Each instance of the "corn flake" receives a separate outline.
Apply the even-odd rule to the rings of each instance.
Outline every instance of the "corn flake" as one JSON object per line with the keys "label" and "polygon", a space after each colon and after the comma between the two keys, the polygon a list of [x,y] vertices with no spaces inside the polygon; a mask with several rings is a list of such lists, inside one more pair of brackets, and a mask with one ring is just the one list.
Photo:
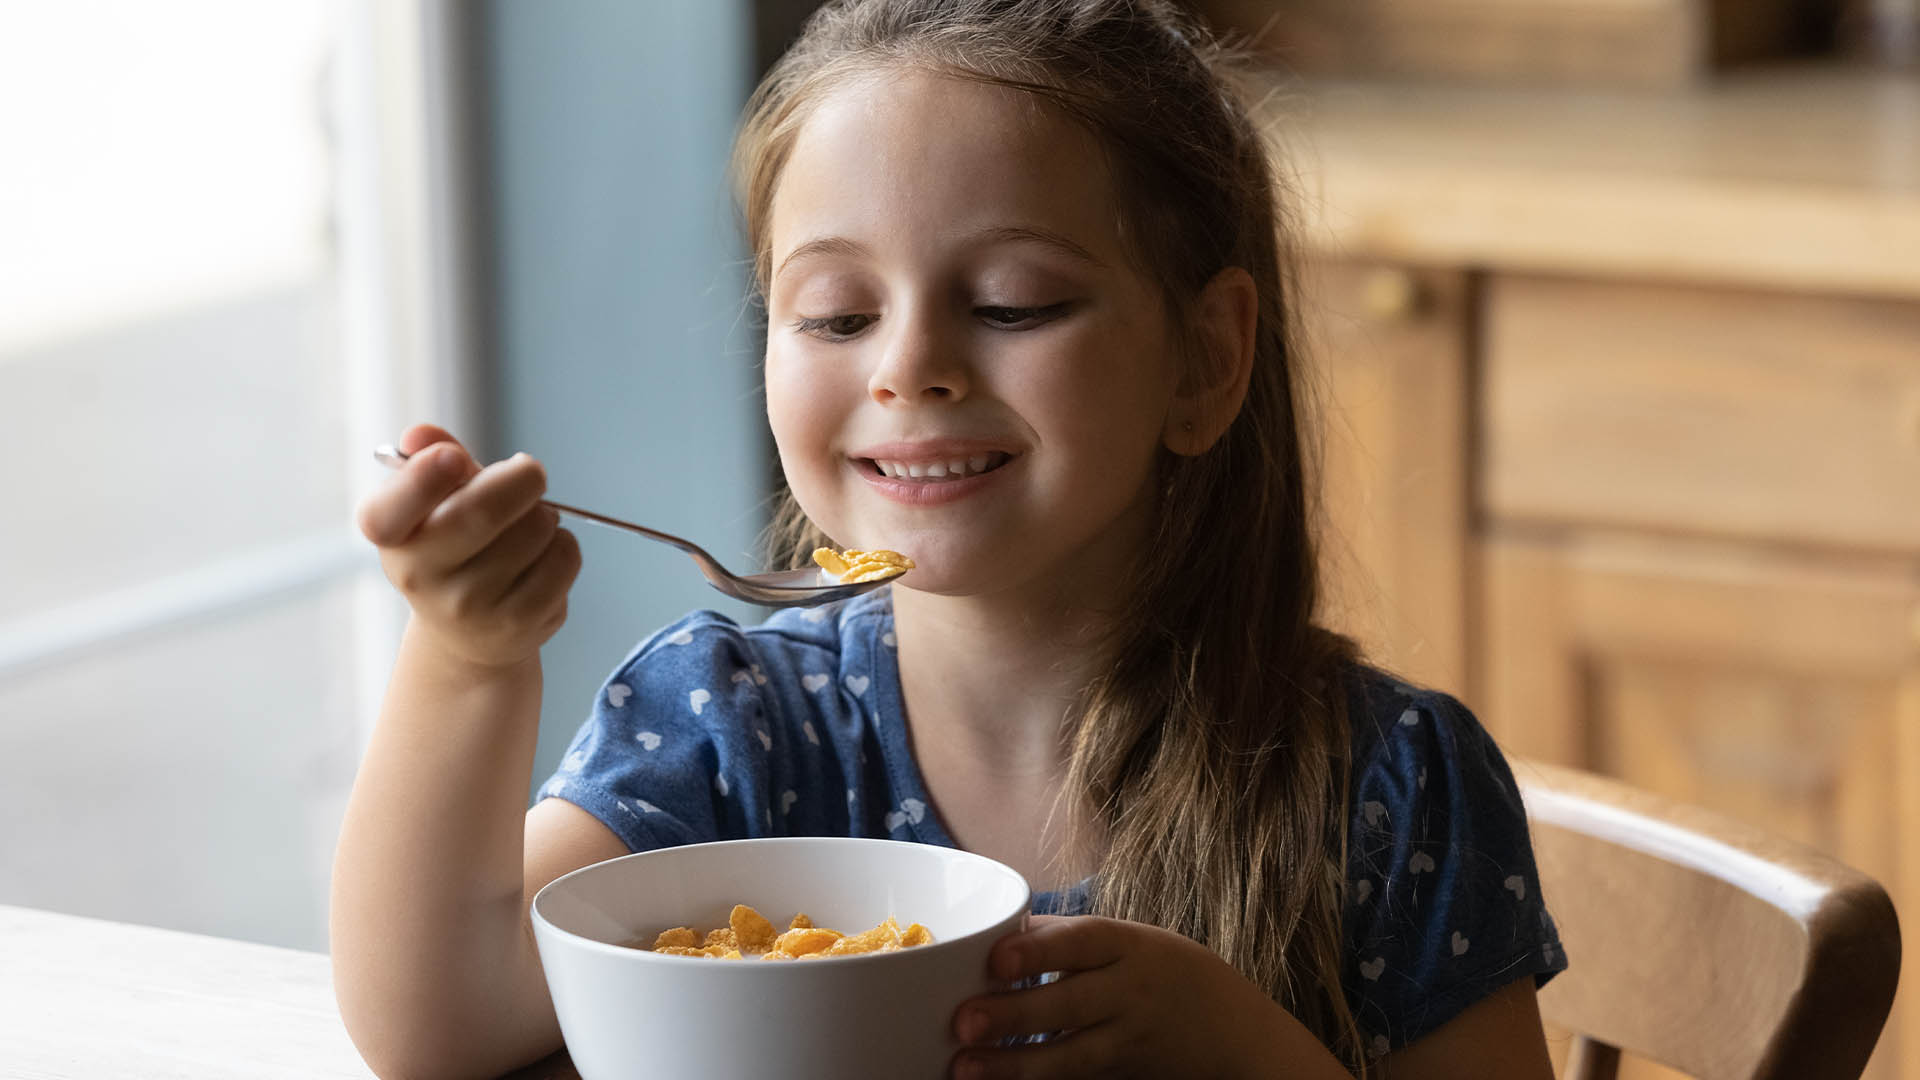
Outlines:
{"label": "corn flake", "polygon": [[856,583],[887,579],[916,567],[913,560],[899,553],[887,550],[868,551],[851,549],[843,553],[830,548],[817,548],[813,553],[813,560],[826,571],[835,575],[843,583]]}

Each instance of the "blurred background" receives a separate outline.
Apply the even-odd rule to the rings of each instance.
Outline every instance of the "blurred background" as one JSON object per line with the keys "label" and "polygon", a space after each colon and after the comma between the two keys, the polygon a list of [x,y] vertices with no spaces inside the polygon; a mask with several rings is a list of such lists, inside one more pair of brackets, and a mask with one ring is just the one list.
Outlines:
{"label": "blurred background", "polygon": [[[447,425],[489,459],[524,449],[546,459],[555,497],[665,527],[750,565],[773,469],[757,388],[760,332],[723,170],[733,122],[753,82],[816,5],[804,0],[333,0],[0,4],[0,429],[13,461],[0,492],[0,901],[323,951],[327,875],[339,819],[405,615],[350,522],[354,502],[383,478],[368,451],[418,419]],[[1920,911],[1920,59],[1920,0],[1196,0],[1193,6],[1257,60],[1248,85],[1281,166],[1317,413],[1331,619],[1384,664],[1467,699],[1511,754],[1586,767],[1804,839],[1875,875],[1907,914]],[[551,644],[537,781],[553,767],[601,679],[644,634],[694,606],[759,618],[709,591],[675,552],[587,527],[570,623]],[[1870,1076],[1920,1080],[1920,997],[1909,974]]]}

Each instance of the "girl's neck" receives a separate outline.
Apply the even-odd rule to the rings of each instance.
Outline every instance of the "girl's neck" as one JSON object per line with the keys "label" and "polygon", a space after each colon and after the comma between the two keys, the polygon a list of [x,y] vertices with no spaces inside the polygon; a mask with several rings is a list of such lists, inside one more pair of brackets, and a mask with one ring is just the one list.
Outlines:
{"label": "girl's neck", "polygon": [[895,587],[893,597],[900,676],[910,732],[922,757],[935,743],[945,761],[961,764],[981,781],[1042,781],[1052,789],[1064,772],[1063,725],[1089,683],[1105,663],[1111,627],[1127,602],[1126,584],[1149,531],[1151,492],[1147,491],[1097,538],[1066,562],[1016,586],[979,594],[952,597]]}
{"label": "girl's neck", "polygon": [[895,589],[893,598],[902,688],[913,736],[919,744],[938,743],[945,756],[957,755],[992,776],[1057,780],[1066,760],[1060,735],[1067,716],[1103,662],[1107,630],[1122,598],[1118,594],[1119,568],[1080,566],[1043,584],[993,594],[955,597]]}

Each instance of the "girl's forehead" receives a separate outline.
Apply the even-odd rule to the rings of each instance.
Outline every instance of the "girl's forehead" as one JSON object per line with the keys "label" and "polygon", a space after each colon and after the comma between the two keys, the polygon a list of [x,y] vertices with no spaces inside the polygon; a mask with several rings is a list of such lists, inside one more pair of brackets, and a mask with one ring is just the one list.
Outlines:
{"label": "girl's forehead", "polygon": [[920,69],[897,68],[846,81],[823,96],[800,129],[772,200],[769,236],[775,265],[794,247],[825,236],[842,237],[868,247],[902,246],[915,249],[1008,226],[1036,228],[1067,236],[1111,266],[1124,261],[1108,166],[1092,133],[1024,91]]}

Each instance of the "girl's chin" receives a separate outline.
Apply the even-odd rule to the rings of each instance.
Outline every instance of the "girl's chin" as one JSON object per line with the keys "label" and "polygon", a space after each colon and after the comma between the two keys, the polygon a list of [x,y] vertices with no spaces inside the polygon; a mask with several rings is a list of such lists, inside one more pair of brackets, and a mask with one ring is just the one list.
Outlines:
{"label": "girl's chin", "polygon": [[907,551],[902,551],[915,561],[915,568],[897,579],[894,585],[895,591],[906,590],[935,595],[950,596],[974,595],[992,589],[991,568],[983,565],[969,566],[967,561],[930,553],[925,555]]}
{"label": "girl's chin", "polygon": [[895,581],[895,589],[953,598],[1003,595],[1032,585],[1024,572],[1026,568],[1003,558],[972,561],[924,560],[915,555],[916,568]]}

